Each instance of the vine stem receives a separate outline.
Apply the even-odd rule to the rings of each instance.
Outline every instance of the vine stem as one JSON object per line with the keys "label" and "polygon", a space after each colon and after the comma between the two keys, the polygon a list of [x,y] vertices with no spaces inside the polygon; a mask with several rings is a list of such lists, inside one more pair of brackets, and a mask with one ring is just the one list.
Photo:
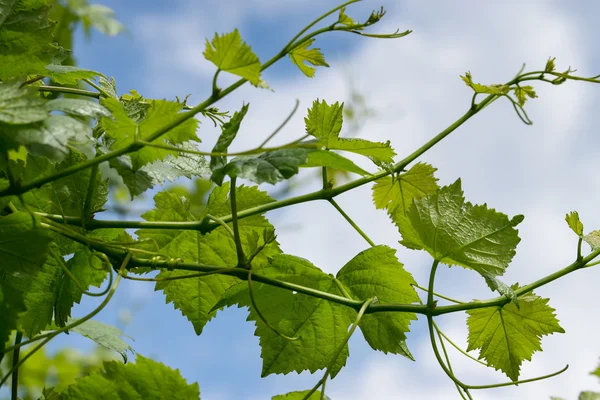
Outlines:
{"label": "vine stem", "polygon": [[[413,304],[398,304],[394,303],[380,304],[371,304],[365,313],[388,312],[411,312],[424,315],[434,316],[480,308],[495,306],[501,306],[510,302],[509,298],[501,296],[486,300],[443,306],[438,306],[433,309],[425,305]],[[271,278],[257,274],[253,274],[253,280],[259,282],[284,289],[294,291],[340,304],[358,310],[362,307],[362,302],[304,286]],[[514,292],[518,297],[523,295],[577,270],[588,267],[588,263],[600,255],[600,247],[588,255],[566,267],[520,288]],[[184,262],[179,262],[174,265],[168,261],[161,260],[157,261],[132,257],[129,265],[182,270],[198,272],[206,272],[218,270],[225,268],[212,265]],[[127,255],[128,251],[111,247],[96,242],[92,242],[85,236],[73,231],[67,231],[57,226],[41,223],[42,227],[52,229],[73,240],[89,246],[114,258],[121,259]],[[234,276],[242,280],[247,280],[247,270],[240,268],[221,272],[227,275]]]}
{"label": "vine stem", "polygon": [[330,204],[334,207],[359,234],[371,247],[375,247],[376,245],[364,232],[344,211],[338,204],[334,199],[329,199]]}
{"label": "vine stem", "polygon": [[238,264],[237,266],[241,268],[246,266],[246,259],[243,250],[238,226],[237,213],[236,188],[236,177],[232,177],[230,184],[230,200],[232,216],[232,223],[234,236],[234,240],[236,249]]}
{"label": "vine stem", "polygon": [[101,93],[81,89],[64,87],[42,85],[35,87],[41,92],[62,93],[69,94],[85,96],[87,97],[100,98]]}
{"label": "vine stem", "polygon": [[[19,366],[20,347],[19,347],[15,347],[13,351],[12,368],[11,396],[11,400],[18,400],[18,383],[19,371],[18,364]],[[23,332],[17,331],[14,342],[16,346],[20,344],[23,336]]]}
{"label": "vine stem", "polygon": [[[433,294],[438,297],[457,304],[464,304],[466,303],[449,297],[448,297],[435,292]],[[413,286],[427,293],[428,293],[428,289],[419,285],[415,283],[411,285]]]}

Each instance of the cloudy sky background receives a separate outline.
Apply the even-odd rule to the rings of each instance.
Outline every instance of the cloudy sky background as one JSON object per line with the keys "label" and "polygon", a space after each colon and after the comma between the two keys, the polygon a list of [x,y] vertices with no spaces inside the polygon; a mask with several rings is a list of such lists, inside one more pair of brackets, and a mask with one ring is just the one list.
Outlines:
{"label": "cloudy sky background", "polygon": [[[558,69],[577,68],[581,75],[596,75],[600,69],[597,16],[600,11],[600,3],[588,2],[430,2],[369,0],[351,7],[346,13],[361,21],[382,4],[389,13],[372,31],[378,33],[412,29],[412,35],[396,40],[375,40],[338,32],[316,39],[331,69],[318,68],[315,79],[308,79],[286,58],[262,75],[275,92],[245,86],[217,104],[223,110],[237,111],[245,101],[251,106],[233,149],[242,150],[258,144],[284,119],[299,98],[301,108],[274,143],[291,141],[304,135],[303,117],[314,98],[343,102],[350,97],[350,81],[378,116],[366,121],[359,136],[372,140],[391,140],[400,160],[463,114],[469,107],[472,92],[458,77],[469,69],[480,83],[499,83],[511,79],[525,62],[530,70],[542,70],[549,56],[556,56]],[[598,205],[600,186],[595,179],[599,149],[597,108],[600,101],[600,86],[569,81],[561,87],[535,83],[539,98],[529,102],[526,108],[535,125],[524,126],[507,101],[497,101],[419,159],[437,167],[441,185],[446,185],[461,177],[467,201],[487,204],[511,216],[522,213],[526,217],[519,230],[522,240],[504,282],[526,284],[573,262],[577,239],[564,222],[565,212],[578,209],[587,231],[600,228]],[[337,1],[314,0],[138,1],[104,1],[127,27],[129,32],[114,39],[94,34],[89,42],[79,37],[74,48],[79,64],[115,77],[120,94],[135,89],[150,99],[190,95],[190,105],[202,101],[209,93],[214,66],[202,58],[205,38],[237,28],[263,62],[277,52],[296,32],[320,14],[337,5]],[[110,305],[98,319],[115,324],[120,313],[133,313],[133,320],[124,328],[137,352],[180,369],[188,381],[199,381],[203,400],[267,399],[276,394],[311,388],[322,374],[260,377],[261,359],[253,325],[245,321],[245,310],[225,309],[197,338],[190,323],[147,282],[124,282]],[[600,277],[598,268],[575,273],[536,291],[550,299],[567,334],[548,337],[542,341],[544,351],[522,366],[522,379],[554,372],[569,364],[569,371],[548,381],[473,393],[476,399],[548,399],[551,394],[574,400],[581,389],[600,390],[597,379],[587,374],[596,367],[600,351],[595,293]],[[412,324],[408,344],[418,362],[371,351],[359,332],[351,339],[348,365],[326,388],[332,400],[387,399],[457,399],[459,394],[434,359],[424,320]],[[306,258],[327,272],[335,272],[368,245],[326,202],[293,206],[267,215],[276,228],[283,251]],[[426,253],[406,250],[397,243],[401,237],[384,212],[373,209],[370,184],[338,198],[338,202],[375,242],[398,248],[398,257],[421,285],[425,285],[431,261]],[[442,266],[436,279],[436,291],[464,300],[494,297],[477,273]],[[471,384],[503,383],[507,378],[450,350],[457,377]],[[465,314],[440,317],[438,322],[444,331],[466,349]],[[211,149],[218,133],[207,120],[198,131],[205,150]],[[68,343],[90,349],[90,344],[71,335],[52,344],[54,349]],[[95,305],[90,300],[74,311],[78,317]],[[317,188],[320,181],[301,187],[300,194]],[[221,87],[234,80],[221,73]],[[361,159],[363,167],[374,169]],[[150,207],[149,198],[141,204]]]}

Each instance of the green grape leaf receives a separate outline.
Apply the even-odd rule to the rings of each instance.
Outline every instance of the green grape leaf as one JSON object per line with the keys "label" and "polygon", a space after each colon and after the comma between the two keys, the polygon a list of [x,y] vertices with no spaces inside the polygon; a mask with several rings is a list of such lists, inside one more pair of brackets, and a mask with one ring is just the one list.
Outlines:
{"label": "green grape leaf", "polygon": [[351,138],[339,138],[343,121],[343,104],[337,102],[331,105],[324,101],[315,100],[305,119],[306,132],[310,135],[318,139],[320,144],[328,149],[349,151],[369,157],[374,161],[379,162],[392,162],[395,154],[389,143],[374,142],[363,139]]}
{"label": "green grape leaf", "polygon": [[[205,235],[195,231],[157,230],[140,230],[136,232],[140,239],[148,239],[156,243],[160,249],[160,253],[175,258],[211,265],[229,267],[237,265],[237,255],[233,238],[222,226]],[[192,324],[197,334],[201,334],[205,324],[217,314],[213,307],[220,299],[223,293],[238,281],[235,277],[214,274],[202,277],[180,280],[162,281],[157,283],[156,290],[161,290],[165,293],[167,302],[172,302]],[[192,221],[196,219],[190,211],[191,203],[187,198],[165,191],[158,193],[155,197],[156,208],[142,215],[144,219],[152,221]],[[274,200],[256,187],[239,186],[236,190],[236,196],[238,212],[250,208],[271,202]],[[249,254],[249,234],[254,231],[262,235],[265,230],[274,231],[273,226],[260,214],[240,220],[238,224],[242,243],[245,253]],[[221,217],[231,213],[228,197],[230,183],[226,183],[222,186],[214,188],[209,198],[205,215]],[[278,242],[271,242],[254,259],[252,264],[258,266],[266,264],[268,258],[280,252]],[[173,277],[190,274],[186,271],[176,270],[172,271],[161,271],[157,278]]]}
{"label": "green grape leaf", "polygon": [[582,391],[584,392],[581,392],[578,398],[578,400],[600,400],[600,393],[596,392],[586,391]]}
{"label": "green grape leaf", "polygon": [[83,99],[65,98],[59,98],[48,101],[46,106],[48,110],[60,111],[72,115],[97,119],[104,117],[110,117],[111,115],[107,109],[101,105],[95,102]]}
{"label": "green grape leaf", "polygon": [[78,4],[74,2],[69,4],[75,5],[74,10],[76,14],[82,21],[85,33],[89,38],[92,26],[100,32],[108,36],[115,36],[124,31],[125,27],[120,22],[114,18],[115,13],[111,8],[98,4],[88,4],[85,2]]}
{"label": "green grape leaf", "polygon": [[51,115],[42,121],[24,125],[6,125],[2,127],[3,132],[3,137],[0,136],[0,144],[5,141],[4,145],[9,148],[18,148],[18,145],[23,145],[28,149],[31,154],[47,157],[53,161],[62,161],[69,153],[68,145],[70,141],[74,141],[78,143],[85,143],[90,141],[90,137],[91,131],[90,127],[70,117],[63,115]]}
{"label": "green grape leaf", "polygon": [[[356,315],[355,311],[331,302],[314,297],[293,293],[287,290],[259,283],[252,283],[255,300],[264,318],[281,333],[290,337],[299,337],[292,341],[283,338],[272,330],[259,318],[251,304],[247,283],[242,282],[232,288],[215,307],[230,306],[236,304],[240,307],[250,307],[248,319],[256,322],[256,336],[260,337],[261,355],[263,360],[262,377],[272,374],[286,374],[293,371],[299,372],[307,370],[313,373],[317,370],[325,368],[344,341],[346,334]],[[306,260],[298,257],[282,254],[271,258],[268,266],[252,268],[257,274],[343,296],[333,278]],[[332,379],[345,364],[349,354],[347,343],[331,369]]]}
{"label": "green grape leaf", "polygon": [[[102,263],[97,257],[93,257],[87,248],[81,248],[74,253],[73,257],[66,261],[66,266],[83,288],[88,289],[92,286],[99,288],[107,276],[107,272]],[[58,327],[64,327],[71,316],[71,309],[75,303],[79,304],[82,298],[82,292],[70,276],[64,274],[61,278],[57,288],[57,298],[54,307],[55,322]]]}
{"label": "green grape leaf", "polygon": [[[419,298],[412,285],[416,283],[410,273],[405,270],[395,255],[396,251],[388,246],[375,246],[360,253],[347,263],[337,274],[337,278],[353,298],[360,300],[376,297],[379,303],[396,303],[409,304],[418,302]],[[364,314],[359,324],[365,338],[372,348],[387,353],[400,354],[414,360],[405,343],[406,334],[409,330],[410,321],[418,319],[414,313]]]}
{"label": "green grape leaf", "polygon": [[520,309],[519,300],[518,302],[518,297],[512,288],[490,274],[486,273],[482,274],[487,284],[491,290],[496,291],[505,297],[511,300],[516,305],[517,309]]}
{"label": "green grape leaf", "polygon": [[259,58],[252,52],[251,47],[243,41],[237,29],[235,31],[221,35],[215,34],[212,43],[206,40],[206,48],[204,53],[204,57],[215,64],[219,69],[239,76],[247,80],[255,86],[261,84],[261,80],[260,76],[261,70],[261,64]]}
{"label": "green grape leaf", "polygon": [[373,161],[383,163],[389,163],[393,162],[393,158],[396,154],[392,148],[389,141],[385,142],[375,142],[358,138],[347,139],[349,138],[330,138],[327,143],[327,148],[337,150],[342,150],[362,155],[373,159]]}
{"label": "green grape leaf", "polygon": [[[135,353],[132,347],[121,338],[124,336],[130,339],[130,337],[126,335],[119,329],[113,326],[109,325],[93,320],[88,320],[71,329],[70,332],[75,332],[85,337],[110,350],[112,350],[118,353],[122,356],[125,363],[127,363],[128,357],[127,352]],[[80,318],[70,318],[65,322],[69,325],[77,322]]]}
{"label": "green grape leaf", "polygon": [[373,187],[373,201],[377,209],[386,209],[391,219],[399,229],[401,226],[403,230],[403,239],[402,244],[406,247],[414,249],[420,249],[419,244],[418,234],[412,227],[408,218],[407,212],[414,199],[418,199],[424,196],[434,194],[439,188],[434,173],[437,170],[429,164],[421,163],[417,163],[408,171],[393,177],[387,177],[378,179]]}
{"label": "green grape leaf", "polygon": [[[193,154],[180,152],[177,157],[170,154],[166,156],[163,160],[158,160],[145,165],[138,170],[134,170],[130,157],[126,155],[109,160],[110,167],[115,169],[122,178],[124,183],[128,188],[132,199],[140,194],[157,185],[161,185],[168,181],[172,182],[181,177],[191,178],[210,174],[211,170],[205,157]],[[178,147],[184,148],[192,150],[197,149],[193,142],[186,142]]]}
{"label": "green grape leaf", "polygon": [[16,81],[8,81],[10,82],[0,83],[0,129],[4,123],[9,124],[26,124],[40,121],[46,119],[49,114],[48,110],[45,106],[45,100],[41,98],[37,92],[31,88],[27,87],[21,87],[22,82]]}
{"label": "green grape leaf", "polygon": [[508,94],[510,88],[508,85],[502,84],[485,85],[473,82],[472,77],[470,72],[466,72],[465,76],[460,76],[467,86],[471,87],[476,93],[503,95]]}
{"label": "green grape leaf", "polygon": [[307,162],[309,149],[291,148],[271,151],[264,153],[257,157],[251,157],[247,156],[234,158],[223,168],[217,170],[212,174],[211,179],[218,185],[222,185],[224,176],[236,177],[248,179],[259,184],[266,183],[274,184],[280,181],[290,178],[298,173],[299,166]]}
{"label": "green grape leaf", "polygon": [[310,400],[332,400],[327,396],[321,397],[321,391],[316,391],[311,394],[307,399],[306,395],[311,391],[307,390],[304,391],[296,391],[285,394],[273,396],[271,400],[305,400],[303,399]]}
{"label": "green grape leaf", "polygon": [[366,176],[370,174],[350,160],[334,152],[321,150],[308,152],[308,158],[305,164],[299,166],[303,168],[314,167],[325,167],[340,170],[351,172],[359,175]]}
{"label": "green grape leaf", "polygon": [[[443,187],[436,193],[414,200],[407,213],[410,223],[409,235],[416,233],[416,237],[410,237],[412,248],[423,249],[430,253],[434,259],[450,266],[457,265],[494,276],[502,275],[515,254],[515,249],[520,240],[518,232],[514,227],[523,220],[523,216],[517,215],[510,221],[506,215],[487,208],[487,205],[474,205],[465,202],[460,179],[451,185]],[[404,228],[400,225],[400,232],[404,235]]]}
{"label": "green grape leaf", "polygon": [[99,72],[70,65],[55,65],[51,64],[46,66],[47,71],[46,73],[56,82],[63,85],[78,85],[80,80],[87,79],[92,80],[99,76],[103,77],[103,75]]}
{"label": "green grape leaf", "polygon": [[528,97],[532,99],[538,97],[533,87],[528,85],[526,86],[518,86],[514,88],[514,92],[520,106],[523,106],[527,100]]}
{"label": "green grape leaf", "polygon": [[88,400],[93,393],[94,398],[100,400],[121,400],[137,399],[152,400],[175,399],[199,399],[200,395],[198,383],[188,384],[178,370],[174,370],[156,361],[137,355],[135,364],[124,364],[114,361],[106,361],[103,366],[103,370],[92,373],[82,378],[78,378],[75,383],[59,394],[59,399],[70,400]]}
{"label": "green grape leaf", "polygon": [[4,279],[0,274],[0,353],[5,349],[5,344],[9,338],[12,331],[16,329],[18,325],[18,320],[19,314],[26,311],[26,307],[23,298],[23,293],[11,286],[9,281]]}
{"label": "green grape leaf", "polygon": [[568,225],[573,231],[576,234],[581,237],[583,234],[584,227],[582,223],[579,218],[578,212],[576,211],[572,211],[566,215],[565,219]]}
{"label": "green grape leaf", "polygon": [[39,227],[39,219],[25,212],[17,212],[4,216],[0,216],[0,273],[5,273],[27,275],[34,274],[40,271],[46,259],[49,244],[51,239],[48,230]]}
{"label": "green grape leaf", "polygon": [[50,7],[45,0],[6,0],[0,2],[0,49],[0,79],[4,81],[8,77],[24,76],[44,73],[45,67],[59,51],[53,44],[52,31],[55,25],[47,18]]}
{"label": "green grape leaf", "polygon": [[600,364],[594,371],[590,372],[591,375],[594,375],[600,378]]}
{"label": "green grape leaf", "polygon": [[[222,125],[222,132],[212,150],[213,153],[226,153],[229,147],[235,138],[239,130],[241,123],[247,112],[250,104],[244,104],[239,112],[235,112],[233,116],[227,122]],[[227,163],[227,156],[211,156],[210,165],[212,171],[217,171],[223,168]]]}
{"label": "green grape leaf", "polygon": [[[502,370],[513,382],[518,380],[521,365],[524,359],[530,361],[534,352],[541,351],[541,337],[554,333],[564,333],[555,316],[554,309],[547,305],[548,300],[530,293],[519,298],[520,309],[512,302],[500,307],[483,308],[466,311],[468,315],[467,323],[469,331],[467,352],[480,348],[479,359],[485,359],[488,364],[498,370]],[[512,289],[516,290],[518,285],[513,285]]]}
{"label": "green grape leaf", "polygon": [[[163,100],[152,100],[146,116],[141,122],[137,123],[128,116],[123,104],[114,99],[102,99],[101,104],[110,110],[114,119],[102,118],[101,123],[107,135],[114,139],[110,150],[121,149],[131,144],[138,139],[144,139],[177,118],[181,107],[180,103]],[[169,131],[160,138],[153,142],[165,145],[173,145],[180,144],[186,141],[199,141],[196,132],[198,120],[191,118]],[[158,160],[162,160],[169,154],[176,156],[176,151],[157,148],[146,146],[135,152],[130,154],[134,171],[136,171],[144,165]]]}
{"label": "green grape leaf", "polygon": [[313,38],[295,48],[288,54],[292,61],[306,76],[310,78],[314,77],[315,72],[315,68],[308,65],[329,67],[324,58],[324,57],[319,48],[307,49],[314,43],[315,39]]}
{"label": "green grape leaf", "polygon": [[39,333],[52,323],[54,306],[57,296],[57,289],[61,279],[63,272],[61,267],[53,257],[48,257],[41,270],[35,276],[29,276],[15,275],[10,278],[10,282],[13,287],[24,295],[24,302],[27,310],[19,315],[19,321],[20,327],[27,337],[32,337]]}
{"label": "green grape leaf", "polygon": [[[91,172],[89,168],[63,178],[51,182],[38,189],[34,189],[23,194],[24,201],[29,205],[47,213],[82,217],[86,194],[90,183]],[[22,180],[28,181],[60,172],[87,159],[83,154],[76,151],[71,151],[62,163],[52,165],[47,159],[42,157],[28,156],[26,166],[22,172]],[[94,190],[89,209],[92,214],[102,210],[102,206],[108,201],[108,181],[102,177],[99,170],[95,182]]]}
{"label": "green grape leaf", "polygon": [[600,248],[600,230],[594,230],[587,235],[583,236],[583,238],[590,246],[592,250],[596,250]]}

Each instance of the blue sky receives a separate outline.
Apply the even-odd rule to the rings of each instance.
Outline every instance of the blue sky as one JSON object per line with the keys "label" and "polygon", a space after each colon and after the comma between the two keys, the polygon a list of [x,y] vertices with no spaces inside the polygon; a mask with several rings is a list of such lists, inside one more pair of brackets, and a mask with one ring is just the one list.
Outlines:
{"label": "blue sky", "polygon": [[[378,115],[366,122],[360,136],[373,140],[391,140],[400,159],[458,118],[468,109],[471,93],[458,76],[469,69],[477,81],[493,83],[509,80],[525,62],[533,69],[543,68],[548,56],[556,56],[560,70],[570,65],[585,75],[596,75],[600,69],[597,17],[600,4],[593,2],[430,2],[369,0],[349,8],[348,15],[362,20],[382,4],[389,12],[375,32],[414,29],[410,36],[392,41],[368,39],[341,33],[320,37],[317,42],[332,68],[318,70],[315,79],[307,79],[286,59],[263,75],[275,92],[244,87],[217,105],[234,112],[246,101],[252,105],[234,149],[244,149],[259,142],[286,116],[297,98],[301,108],[278,140],[282,142],[303,136],[305,108],[317,97],[330,101],[347,100],[349,78]],[[420,159],[436,166],[442,185],[461,177],[467,201],[487,204],[509,215],[524,214],[526,218],[520,227],[521,245],[504,281],[527,283],[571,263],[576,242],[563,220],[566,212],[578,209],[588,231],[600,227],[597,205],[600,189],[595,180],[599,150],[597,107],[600,101],[600,87],[569,82],[562,87],[536,86],[540,98],[529,102],[527,110],[535,125],[523,126],[508,104],[499,100]],[[113,39],[94,33],[90,42],[79,35],[74,48],[79,65],[115,76],[120,94],[134,88],[148,98],[171,98],[192,93],[191,105],[207,96],[214,67],[202,58],[205,38],[237,28],[263,62],[280,49],[305,23],[338,4],[332,1],[229,0],[220,2],[115,0],[101,2],[115,10],[129,32]],[[228,309],[207,325],[201,337],[196,336],[191,325],[146,282],[124,282],[110,305],[97,319],[114,324],[119,313],[130,310],[134,319],[124,328],[137,352],[178,368],[189,381],[199,381],[203,399],[266,399],[275,394],[310,388],[321,376],[305,374],[260,378],[260,348],[244,310]],[[592,312],[600,271],[587,269],[537,291],[549,298],[568,334],[543,339],[544,352],[535,354],[532,362],[523,364],[523,378],[546,374],[570,364],[570,370],[551,381],[476,393],[478,399],[537,399],[557,395],[573,399],[581,389],[600,389],[596,380],[588,376],[600,355],[600,345],[596,338],[600,323],[586,316]],[[423,319],[413,324],[408,343],[418,362],[373,352],[358,333],[351,339],[349,364],[327,388],[333,400],[384,399],[455,399],[458,395],[432,356]],[[368,246],[329,206],[318,203],[267,214],[277,230],[283,251],[306,258],[331,273]],[[419,282],[424,282],[431,262],[425,254],[400,248],[399,235],[384,213],[373,208],[368,187],[362,187],[352,196],[340,196],[339,203],[376,242],[398,248],[398,256]],[[439,291],[464,299],[492,297],[482,280],[471,272],[443,267],[438,276]],[[451,353],[459,375],[476,384],[503,381],[507,378]],[[458,315],[439,319],[446,332],[466,347],[464,316]],[[204,122],[198,133],[209,150],[219,133]],[[89,349],[88,343],[71,335],[53,343],[53,348],[69,343]],[[95,304],[88,299],[73,315],[81,316]],[[140,202],[146,207],[152,204],[148,198]]]}

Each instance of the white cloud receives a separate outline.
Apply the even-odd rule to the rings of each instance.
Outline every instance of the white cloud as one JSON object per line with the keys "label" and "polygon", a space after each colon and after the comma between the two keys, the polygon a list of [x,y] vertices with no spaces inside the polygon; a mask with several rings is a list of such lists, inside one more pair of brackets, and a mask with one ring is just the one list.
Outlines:
{"label": "white cloud", "polygon": [[[332,70],[320,69],[313,80],[304,79],[298,71],[290,78],[271,80],[275,93],[245,87],[219,104],[224,109],[238,110],[243,100],[252,104],[234,149],[243,149],[258,143],[286,116],[298,97],[303,111],[317,97],[335,101],[348,97],[344,69],[349,70],[357,86],[381,117],[367,123],[361,135],[373,140],[391,140],[400,157],[407,155],[466,111],[472,95],[457,76],[470,69],[476,81],[493,83],[509,80],[526,60],[530,68],[543,68],[548,56],[556,56],[560,68],[572,65],[583,71],[592,71],[584,38],[592,33],[553,3],[484,3],[472,1],[428,4],[409,1],[392,7],[380,32],[406,26],[416,31],[409,37],[395,41],[362,40],[343,60],[328,57]],[[535,123],[532,128],[522,125],[507,102],[501,99],[460,128],[421,159],[439,168],[440,183],[447,184],[461,176],[467,199],[492,206],[511,215],[522,213],[527,217],[520,228],[521,243],[514,262],[506,276],[506,282],[529,282],[567,265],[573,260],[575,241],[563,222],[565,212],[577,207],[589,227],[600,224],[596,203],[600,189],[587,178],[597,167],[597,140],[582,130],[596,116],[589,103],[594,87],[570,82],[561,87],[535,85],[540,98],[529,102],[527,111]],[[567,333],[543,340],[545,352],[534,355],[533,362],[523,365],[523,377],[541,376],[570,363],[570,371],[550,381],[475,393],[477,399],[514,399],[547,398],[551,393],[573,399],[582,388],[594,388],[596,382],[587,375],[600,355],[600,346],[595,339],[600,323],[590,319],[599,270],[581,271],[537,291],[550,298]],[[149,15],[141,18],[136,29],[147,49],[148,81],[159,82],[159,89],[190,88],[189,82],[212,76],[213,67],[202,59],[203,38],[229,29],[272,11],[276,18],[291,19],[303,2],[238,2],[225,13],[225,2],[215,2],[215,10],[190,4],[183,14]],[[413,364],[399,358],[377,354],[359,359],[350,358],[348,367],[330,386],[333,399],[455,399],[458,395],[435,361],[424,329],[413,351],[419,361]],[[296,206],[269,214],[275,222],[284,251],[307,258],[328,272],[334,272],[354,255],[368,246],[326,202]],[[399,235],[384,213],[372,208],[368,186],[339,198],[339,203],[375,241],[398,248]],[[464,299],[490,295],[481,279],[472,273],[456,269],[440,271],[440,290]],[[471,383],[503,381],[502,374],[479,370],[476,364],[454,353],[455,365],[462,379]],[[424,282],[429,264],[427,255],[399,248],[398,255],[418,281]],[[297,113],[277,141],[282,142],[303,136],[303,112]],[[460,344],[466,345],[465,317],[457,316],[444,325]],[[216,140],[216,131],[203,127],[202,137],[206,144]],[[288,382],[295,388],[293,376],[272,378],[268,382]]]}

